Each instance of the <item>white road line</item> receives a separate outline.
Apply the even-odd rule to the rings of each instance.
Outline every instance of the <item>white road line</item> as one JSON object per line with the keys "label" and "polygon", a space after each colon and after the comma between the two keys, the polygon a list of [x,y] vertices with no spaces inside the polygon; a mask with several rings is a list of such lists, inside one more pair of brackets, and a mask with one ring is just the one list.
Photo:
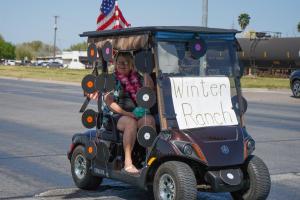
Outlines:
{"label": "white road line", "polygon": [[300,173],[298,172],[296,173],[291,173],[281,174],[271,175],[271,180],[277,182],[285,180],[287,180],[300,179]]}

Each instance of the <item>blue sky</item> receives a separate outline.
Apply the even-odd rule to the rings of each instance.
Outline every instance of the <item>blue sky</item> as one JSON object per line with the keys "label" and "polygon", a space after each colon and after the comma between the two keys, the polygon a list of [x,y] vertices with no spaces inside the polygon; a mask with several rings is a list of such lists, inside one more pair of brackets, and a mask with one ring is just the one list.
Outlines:
{"label": "blue sky", "polygon": [[[84,41],[85,39],[78,36],[82,32],[96,29],[96,19],[99,13],[99,8],[102,0],[0,0],[0,34],[8,41],[17,44],[34,40],[40,40],[49,44],[53,44],[53,39],[54,15],[59,15],[57,42],[58,47],[62,49],[67,48],[72,44]],[[283,33],[283,36],[300,36],[296,29],[297,24],[300,20],[300,0],[209,0],[209,10],[208,27],[230,28],[234,25],[235,29],[239,29],[237,18],[239,14],[245,12],[249,14],[251,18],[248,29],[260,31],[278,31]],[[202,13],[202,0],[119,0],[119,5],[126,19],[134,26],[167,25],[201,25]]]}

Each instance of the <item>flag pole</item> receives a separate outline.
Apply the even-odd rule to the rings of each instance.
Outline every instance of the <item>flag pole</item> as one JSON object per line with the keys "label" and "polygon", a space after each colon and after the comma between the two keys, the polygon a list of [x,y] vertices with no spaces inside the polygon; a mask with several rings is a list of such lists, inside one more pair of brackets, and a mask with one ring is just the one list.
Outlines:
{"label": "flag pole", "polygon": [[203,27],[207,27],[208,23],[208,0],[203,0],[202,3],[202,25]]}
{"label": "flag pole", "polygon": [[116,0],[115,3],[115,25],[116,29],[120,29],[119,15],[118,0]]}

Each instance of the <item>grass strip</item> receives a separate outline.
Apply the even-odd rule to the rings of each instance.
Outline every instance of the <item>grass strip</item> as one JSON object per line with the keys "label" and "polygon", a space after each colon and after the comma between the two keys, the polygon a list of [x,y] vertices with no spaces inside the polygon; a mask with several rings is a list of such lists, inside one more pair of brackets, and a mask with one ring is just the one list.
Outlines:
{"label": "grass strip", "polygon": [[71,82],[75,82],[79,83],[85,75],[91,73],[91,69],[87,70],[63,69],[52,68],[40,67],[32,67],[10,66],[0,66],[0,76],[10,77],[21,78],[27,78],[36,79],[47,80],[60,81]]}
{"label": "grass strip", "polygon": [[243,88],[260,88],[277,89],[281,89],[290,88],[289,83],[289,79],[287,78],[279,78],[261,77],[243,77],[241,80],[241,84]]}

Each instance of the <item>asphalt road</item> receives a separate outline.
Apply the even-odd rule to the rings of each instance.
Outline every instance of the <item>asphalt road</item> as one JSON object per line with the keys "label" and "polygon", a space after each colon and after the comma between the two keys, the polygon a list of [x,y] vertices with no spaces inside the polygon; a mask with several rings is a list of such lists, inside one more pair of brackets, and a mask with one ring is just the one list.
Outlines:
{"label": "asphalt road", "polygon": [[[74,185],[70,173],[70,166],[66,156],[66,151],[68,150],[72,135],[77,132],[85,131],[80,122],[81,116],[78,111],[84,99],[79,86],[4,79],[0,79],[0,199],[69,199],[73,198],[96,199],[149,199],[149,195],[131,186],[117,182],[105,180],[103,187],[96,192],[87,192],[78,190]],[[269,199],[300,199],[300,153],[300,99],[292,98],[290,91],[286,90],[279,91],[249,90],[243,93],[248,100],[249,104],[246,116],[247,127],[250,133],[256,141],[256,154],[264,160],[269,168],[272,180],[272,187]],[[231,199],[228,193],[220,194],[198,193],[198,199]]]}

